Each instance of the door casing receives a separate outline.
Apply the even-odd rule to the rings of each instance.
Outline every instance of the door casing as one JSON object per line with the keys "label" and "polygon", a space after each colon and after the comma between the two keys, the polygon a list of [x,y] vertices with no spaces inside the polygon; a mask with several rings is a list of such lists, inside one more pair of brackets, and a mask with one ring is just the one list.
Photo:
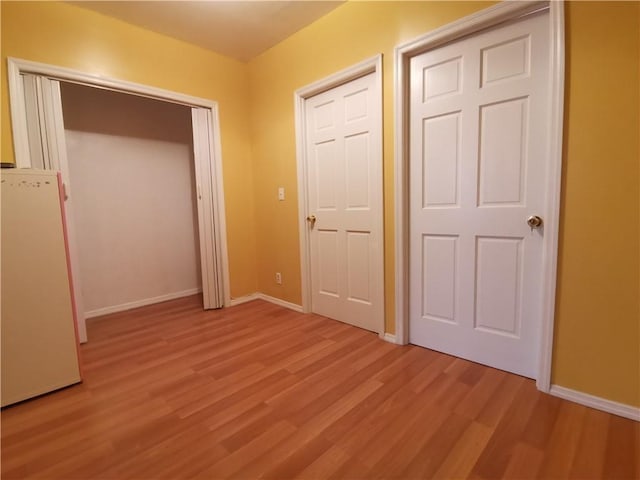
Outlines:
{"label": "door casing", "polygon": [[550,80],[549,145],[547,157],[548,180],[544,215],[545,221],[545,234],[543,242],[543,289],[539,366],[536,378],[537,389],[548,392],[550,388],[557,266],[562,158],[562,140],[564,93],[564,3],[560,1],[524,1],[520,2],[504,2],[461,19],[396,47],[394,60],[395,70],[395,189],[395,296],[396,300],[395,319],[395,342],[401,344],[408,344],[409,298],[409,196],[408,176],[409,172],[409,60],[414,56],[461,38],[544,9],[549,9],[550,35]]}
{"label": "door casing", "polygon": [[[338,72],[299,89],[294,92],[296,147],[296,152],[298,180],[298,214],[301,261],[301,275],[302,309],[304,313],[309,313],[311,309],[311,272],[310,249],[310,237],[306,217],[310,214],[307,199],[308,172],[307,172],[305,120],[306,116],[305,101],[309,98],[355,79],[371,73],[375,73],[375,94],[382,106],[382,55],[380,54]],[[380,212],[378,225],[376,225],[380,232],[380,238],[383,238],[383,207],[382,202],[378,207]],[[378,328],[379,337],[384,337],[384,315],[382,315],[382,321]],[[382,178],[380,178],[379,187],[383,191]],[[382,134],[379,147],[382,152]],[[384,275],[382,270],[379,275]],[[382,307],[384,312],[384,303]]]}

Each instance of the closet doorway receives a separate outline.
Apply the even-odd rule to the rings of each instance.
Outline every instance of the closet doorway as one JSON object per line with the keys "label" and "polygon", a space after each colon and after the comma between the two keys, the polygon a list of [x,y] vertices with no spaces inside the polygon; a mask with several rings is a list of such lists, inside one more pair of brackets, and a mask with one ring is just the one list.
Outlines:
{"label": "closet doorway", "polygon": [[89,318],[195,294],[202,292],[199,264],[197,220],[197,204],[193,155],[191,112],[186,106],[61,81],[61,94],[70,182],[74,187],[68,191],[68,202],[72,202],[85,317]]}
{"label": "closet doorway", "polygon": [[70,171],[67,153],[61,90],[61,82],[79,84],[91,89],[100,88],[123,94],[149,98],[186,107],[190,110],[192,136],[193,170],[195,180],[193,185],[197,214],[197,232],[200,262],[200,273],[204,309],[219,308],[229,303],[229,281],[227,257],[221,158],[217,103],[208,100],[123,81],[94,76],[68,69],[10,58],[8,64],[10,100],[16,164],[17,168],[40,168],[57,170],[61,172],[67,193],[66,210],[72,273],[73,277],[79,335],[81,340],[86,342],[85,309],[82,303],[82,282],[73,202],[75,187]]}

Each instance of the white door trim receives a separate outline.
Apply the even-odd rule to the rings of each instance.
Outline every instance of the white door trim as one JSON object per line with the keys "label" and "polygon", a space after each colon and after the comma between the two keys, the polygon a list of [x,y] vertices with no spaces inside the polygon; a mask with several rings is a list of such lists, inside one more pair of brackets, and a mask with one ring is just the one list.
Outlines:
{"label": "white door trim", "polygon": [[506,1],[444,26],[395,48],[395,123],[395,263],[396,307],[395,312],[396,340],[402,344],[408,343],[409,299],[409,236],[408,231],[409,199],[408,176],[409,148],[408,138],[409,126],[409,60],[414,56],[460,38],[540,10],[549,9],[550,33],[550,65],[551,109],[548,127],[549,131],[548,171],[550,182],[547,187],[547,203],[545,211],[545,233],[543,243],[543,312],[537,380],[537,388],[548,393],[550,387],[556,284],[562,157],[562,138],[564,95],[564,1],[532,1],[512,2]]}
{"label": "white door trim", "polygon": [[[224,305],[228,306],[231,301],[229,283],[229,274],[223,181],[223,176],[218,105],[214,101],[122,80],[90,74],[76,70],[9,57],[8,62],[8,72],[11,116],[16,164],[17,168],[29,168],[31,164],[27,132],[27,124],[21,74],[32,74],[59,81],[65,81],[159,100],[207,110],[208,146],[209,171],[212,177],[197,187],[206,207],[210,211],[207,215],[212,217],[214,235],[210,238],[220,247],[208,249],[220,255],[218,264],[221,271]],[[55,132],[58,146],[64,146],[64,129],[57,125]],[[63,168],[66,164],[66,149],[57,149],[60,156],[59,163]],[[211,258],[210,265],[216,265]]]}
{"label": "white door trim", "polygon": [[[299,228],[301,263],[301,278],[302,306],[303,312],[307,313],[311,311],[311,280],[310,257],[310,238],[306,218],[309,214],[307,199],[307,184],[308,178],[305,143],[306,136],[305,125],[306,112],[305,107],[305,100],[313,96],[373,72],[375,76],[375,94],[382,108],[382,55],[379,54],[299,89],[294,92],[296,147],[297,170],[298,174],[298,194]],[[384,335],[384,315],[383,324],[379,326],[379,335]],[[382,213],[378,227],[382,238]],[[379,147],[382,152],[382,134]],[[380,188],[382,192],[382,178],[380,178]],[[383,205],[379,206],[381,213]]]}

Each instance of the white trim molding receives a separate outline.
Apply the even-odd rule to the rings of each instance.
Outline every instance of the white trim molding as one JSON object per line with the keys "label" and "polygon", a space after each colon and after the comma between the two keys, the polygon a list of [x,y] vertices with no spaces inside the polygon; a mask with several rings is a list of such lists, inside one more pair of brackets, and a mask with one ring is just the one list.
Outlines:
{"label": "white trim molding", "polygon": [[553,384],[548,393],[554,396],[577,403],[582,405],[600,410],[619,416],[640,422],[640,407],[636,407],[624,404],[560,386]]}
{"label": "white trim molding", "polygon": [[109,90],[126,93],[130,93],[140,96],[195,107],[211,108],[217,103],[211,100],[145,85],[118,79],[83,72],[73,69],[10,57],[8,58],[9,86],[18,88],[20,78],[15,74],[29,73],[61,81],[65,81],[90,86],[97,86]]}
{"label": "white trim molding", "polygon": [[384,333],[384,334],[380,336],[382,340],[394,344],[403,344],[398,340],[397,336],[389,333]]}
{"label": "white trim molding", "polygon": [[554,322],[561,179],[564,84],[564,1],[506,1],[461,19],[396,47],[394,63],[395,69],[394,85],[395,93],[395,240],[395,294],[396,304],[395,315],[396,337],[399,344],[408,344],[409,298],[409,269],[408,228],[409,199],[408,176],[409,144],[408,140],[409,122],[409,64],[412,57],[468,35],[520,18],[538,11],[549,10],[550,52],[550,85],[551,89],[549,126],[550,140],[548,151],[549,177],[552,182],[548,186],[545,216],[545,238],[543,248],[543,313],[539,343],[539,363],[536,383],[539,390],[549,392],[550,385]]}
{"label": "white trim molding", "polygon": [[229,304],[229,306],[235,306],[257,300],[263,300],[276,305],[301,313],[305,313],[301,305],[286,301],[260,292],[255,293],[232,299]]}
{"label": "white trim molding", "polygon": [[[311,295],[310,238],[306,220],[309,210],[307,202],[306,187],[308,183],[308,176],[305,149],[305,101],[309,98],[371,73],[375,73],[375,94],[380,104],[381,112],[383,99],[382,90],[382,53],[294,91],[295,123],[298,193],[298,208],[301,268],[302,312],[307,313],[311,312]],[[382,314],[382,323],[377,331],[382,338],[384,331],[384,314]],[[381,218],[380,226],[382,238],[384,232]],[[382,131],[381,129],[380,150],[382,152]],[[382,307],[384,313],[384,292]],[[383,189],[382,179],[379,187]],[[382,203],[379,208],[384,208]]]}
{"label": "white trim molding", "polygon": [[258,299],[259,298],[257,293],[247,295],[243,296],[234,298],[231,298],[227,305],[227,306],[232,307],[253,301]]}
{"label": "white trim molding", "polygon": [[84,312],[85,319],[91,318],[118,312],[130,310],[136,308],[163,302],[197,294],[202,292],[202,288],[195,288],[178,292],[134,301],[112,306],[104,307]]}
{"label": "white trim molding", "polygon": [[256,298],[263,300],[282,307],[301,313],[303,313],[303,309],[301,305],[290,302],[274,297],[261,293],[256,293]]}

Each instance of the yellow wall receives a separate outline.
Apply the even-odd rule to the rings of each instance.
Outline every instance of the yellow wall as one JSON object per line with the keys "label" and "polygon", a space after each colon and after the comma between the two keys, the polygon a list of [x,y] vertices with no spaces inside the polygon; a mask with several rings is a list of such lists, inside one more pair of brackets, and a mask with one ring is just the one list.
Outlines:
{"label": "yellow wall", "polygon": [[640,124],[639,31],[640,3],[634,2],[621,3],[570,3],[567,12],[567,86],[565,98],[565,136],[559,270],[553,376],[553,383],[633,405],[640,405],[640,363],[639,228]]}
{"label": "yellow wall", "polygon": [[[476,2],[349,2],[250,62],[248,66],[200,49],[66,4],[2,3],[2,160],[11,159],[5,68],[7,55],[80,69],[216,100],[220,103],[227,218],[233,296],[257,291],[295,303],[301,302],[297,212],[297,190],[293,109],[294,90],[380,52],[384,54],[384,185],[386,328],[393,333],[394,317],[393,206],[393,46],[487,6]],[[557,310],[553,370],[553,383],[640,407],[640,212],[639,31],[640,7],[639,3],[580,2],[567,5],[567,83]],[[285,186],[288,200],[277,202],[277,186]],[[274,284],[274,272],[283,272],[283,286]]]}
{"label": "yellow wall", "polygon": [[[584,3],[569,4],[567,31],[567,105],[557,311],[553,371],[553,383],[632,405],[640,405],[639,259],[638,120],[638,4]],[[252,137],[258,243],[258,290],[294,303],[301,302],[298,236],[293,92],[299,88],[378,53],[384,54],[384,184],[386,331],[394,332],[394,319],[393,84],[393,46],[487,6],[483,3],[435,2],[349,2],[250,62],[252,113]],[[289,193],[287,202],[277,202],[276,186],[285,186]],[[272,277],[277,270],[283,272],[284,285],[278,287]]]}
{"label": "yellow wall", "polygon": [[2,162],[14,162],[9,115],[6,70],[7,56],[72,68],[85,72],[140,83],[217,101],[219,105],[227,219],[227,229],[232,297],[256,292],[254,214],[252,193],[253,183],[249,134],[246,121],[249,116],[247,65],[211,52],[110,18],[73,5],[49,2],[2,2],[1,46]]}

